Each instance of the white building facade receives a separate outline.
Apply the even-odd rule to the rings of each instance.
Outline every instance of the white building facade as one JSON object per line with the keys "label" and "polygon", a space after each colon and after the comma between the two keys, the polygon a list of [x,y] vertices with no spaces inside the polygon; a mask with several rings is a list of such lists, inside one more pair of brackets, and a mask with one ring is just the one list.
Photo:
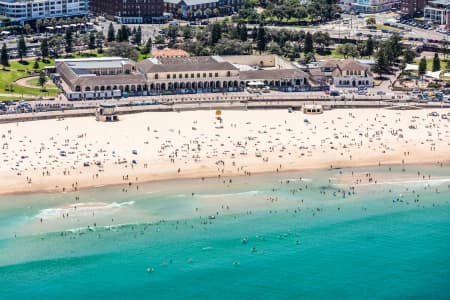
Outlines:
{"label": "white building facade", "polygon": [[14,0],[0,0],[0,15],[2,15],[10,18],[11,22],[23,24],[28,21],[39,19],[52,18],[79,16],[87,16],[89,9],[89,0]]}
{"label": "white building facade", "polygon": [[356,0],[352,5],[351,3],[352,9],[353,10],[362,13],[376,13],[389,10],[393,8],[398,8],[400,5],[400,0]]}
{"label": "white building facade", "polygon": [[434,0],[436,1],[432,1],[428,2],[428,4],[424,9],[424,19],[428,22],[429,22],[441,25],[446,25],[448,28],[450,21],[450,0]]}

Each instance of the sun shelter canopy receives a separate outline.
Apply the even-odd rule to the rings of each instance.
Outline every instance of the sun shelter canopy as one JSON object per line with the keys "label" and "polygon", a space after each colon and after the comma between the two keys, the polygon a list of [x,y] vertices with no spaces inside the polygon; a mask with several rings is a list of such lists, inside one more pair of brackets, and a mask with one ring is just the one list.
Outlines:
{"label": "sun shelter canopy", "polygon": [[251,87],[260,86],[264,86],[265,84],[263,82],[259,81],[252,81],[248,83],[248,86],[253,86]]}
{"label": "sun shelter canopy", "polygon": [[406,66],[404,70],[407,71],[418,71],[418,65],[412,64],[406,64]]}
{"label": "sun shelter canopy", "polygon": [[440,79],[440,75],[441,71],[437,71],[433,72],[431,71],[427,71],[425,75],[427,77],[429,77],[435,79]]}

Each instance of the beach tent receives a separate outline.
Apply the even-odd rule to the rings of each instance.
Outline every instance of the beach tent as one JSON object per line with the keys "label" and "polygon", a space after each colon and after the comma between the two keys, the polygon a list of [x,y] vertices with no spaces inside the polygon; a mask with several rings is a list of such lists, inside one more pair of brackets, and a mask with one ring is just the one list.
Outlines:
{"label": "beach tent", "polygon": [[412,64],[406,64],[406,66],[404,70],[407,71],[418,71],[418,65]]}
{"label": "beach tent", "polygon": [[440,75],[441,71],[437,71],[433,72],[431,71],[427,71],[425,75],[426,77],[430,77],[430,78],[439,80],[440,79]]}
{"label": "beach tent", "polygon": [[255,87],[264,86],[264,83],[260,81],[250,81],[248,84],[248,86]]}

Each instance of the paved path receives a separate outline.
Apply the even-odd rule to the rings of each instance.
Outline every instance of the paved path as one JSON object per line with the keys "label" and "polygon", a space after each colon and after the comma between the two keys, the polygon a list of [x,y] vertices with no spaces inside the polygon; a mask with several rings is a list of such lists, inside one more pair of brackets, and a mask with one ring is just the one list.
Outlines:
{"label": "paved path", "polygon": [[[29,76],[31,77],[26,77],[20,78],[15,81],[14,82],[19,85],[25,87],[32,88],[36,88],[36,89],[40,88],[39,86],[31,85],[28,82],[28,81],[39,78],[39,76]],[[54,85],[53,84],[51,80],[47,80],[45,84],[47,85],[50,84]],[[55,88],[49,87],[49,89],[57,89],[55,85]]]}

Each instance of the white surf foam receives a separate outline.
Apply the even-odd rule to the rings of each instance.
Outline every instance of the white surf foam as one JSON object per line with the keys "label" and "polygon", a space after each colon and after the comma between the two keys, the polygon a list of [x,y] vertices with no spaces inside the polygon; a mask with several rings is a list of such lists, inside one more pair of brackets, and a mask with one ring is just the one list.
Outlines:
{"label": "white surf foam", "polygon": [[135,204],[135,201],[118,202],[108,203],[97,203],[93,202],[72,204],[65,207],[49,208],[41,210],[34,218],[42,219],[50,219],[61,218],[65,214],[80,216],[91,214],[94,212],[103,212],[116,209],[127,206],[131,206]]}

